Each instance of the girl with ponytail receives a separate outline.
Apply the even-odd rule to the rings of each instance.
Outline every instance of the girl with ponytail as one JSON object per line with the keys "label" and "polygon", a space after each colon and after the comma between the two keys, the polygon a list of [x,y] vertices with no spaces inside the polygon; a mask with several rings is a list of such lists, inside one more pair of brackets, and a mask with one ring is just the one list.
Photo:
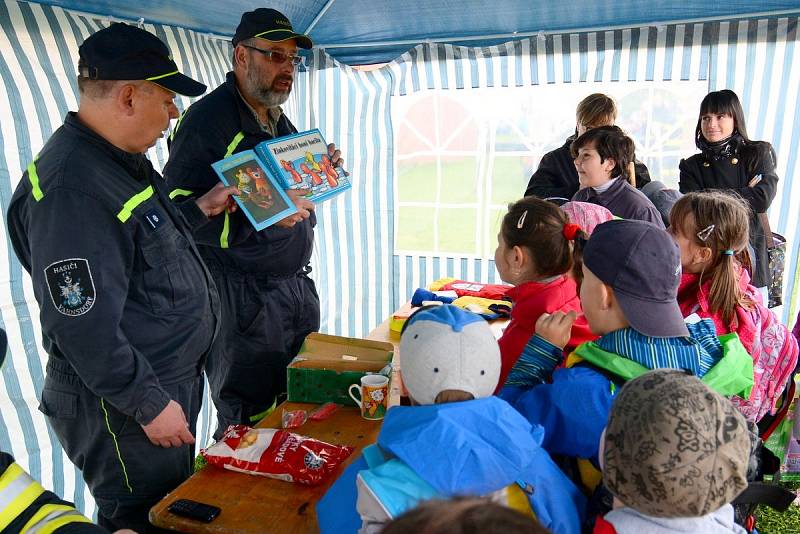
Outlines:
{"label": "girl with ponytail", "polygon": [[702,318],[712,318],[718,335],[736,332],[754,362],[754,386],[749,399],[731,399],[749,420],[756,421],[772,410],[797,363],[798,343],[773,313],[763,305],[760,292],[750,283],[750,260],[748,251],[750,208],[741,197],[720,191],[690,192],[676,202],[671,211],[669,232],[673,235],[680,249],[683,274],[678,293],[678,302],[685,317],[695,313]]}
{"label": "girl with ponytail", "polygon": [[[566,213],[554,204],[534,197],[526,197],[511,205],[501,224],[495,256],[495,265],[502,280],[515,286],[506,293],[513,303],[510,322],[498,342],[501,350],[502,364],[498,390],[505,384],[509,373],[535,331],[535,324],[543,313],[575,311],[579,316],[573,328],[568,350],[585,341],[594,339],[582,314],[575,281],[571,275],[573,242],[577,239],[586,239],[588,235],[577,225],[571,223]],[[537,381],[544,381],[549,376],[537,376]]]}

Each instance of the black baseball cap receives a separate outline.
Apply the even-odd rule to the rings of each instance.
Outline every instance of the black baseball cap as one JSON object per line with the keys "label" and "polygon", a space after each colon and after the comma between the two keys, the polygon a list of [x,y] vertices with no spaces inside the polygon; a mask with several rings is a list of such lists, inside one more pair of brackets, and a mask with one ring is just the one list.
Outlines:
{"label": "black baseball cap", "polygon": [[274,42],[296,39],[297,44],[300,48],[311,49],[313,44],[308,36],[294,32],[291,24],[286,16],[276,10],[267,8],[259,8],[243,14],[232,41],[233,46],[244,40],[254,37]]}
{"label": "black baseball cap", "polygon": [[150,81],[178,94],[192,97],[202,95],[206,90],[206,86],[180,73],[176,64],[172,59],[168,47],[156,36],[142,29],[122,23],[114,23],[88,37],[79,48],[79,76],[96,80],[143,80]]}
{"label": "black baseball cap", "polygon": [[689,335],[683,316],[677,302],[677,293],[681,277],[681,260],[678,246],[666,231],[650,223],[636,220],[611,220],[597,226],[586,244],[583,254],[584,266],[604,283],[612,288],[626,319],[634,329],[645,335],[653,337],[684,337]]}

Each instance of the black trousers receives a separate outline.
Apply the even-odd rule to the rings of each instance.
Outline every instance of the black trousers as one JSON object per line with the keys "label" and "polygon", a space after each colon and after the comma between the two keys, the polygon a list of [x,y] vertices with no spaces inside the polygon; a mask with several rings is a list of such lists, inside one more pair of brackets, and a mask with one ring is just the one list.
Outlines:
{"label": "black trousers", "polygon": [[303,273],[286,277],[278,277],[223,270],[213,264],[209,266],[220,296],[222,314],[221,329],[206,363],[206,370],[213,399],[218,412],[218,426],[214,436],[217,440],[230,424],[254,425],[282,394],[286,392],[286,367],[297,353],[306,335],[319,329],[320,319],[319,298],[313,281]]}
{"label": "black trousers", "polygon": [[[98,506],[99,524],[111,530],[129,528],[140,533],[163,532],[148,522],[148,510],[193,473],[194,446],[163,448],[152,444],[139,424],[87,389],[67,364],[50,359],[48,363],[46,378],[39,409],[44,413],[69,458],[80,470]],[[202,376],[171,385],[162,385],[172,398],[183,407],[193,435],[202,400],[203,387]]]}

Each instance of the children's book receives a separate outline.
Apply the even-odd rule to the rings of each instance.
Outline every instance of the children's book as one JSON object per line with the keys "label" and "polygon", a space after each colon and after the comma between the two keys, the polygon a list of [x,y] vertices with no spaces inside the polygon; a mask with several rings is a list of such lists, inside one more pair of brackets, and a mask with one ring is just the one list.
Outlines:
{"label": "children's book", "polygon": [[239,207],[258,231],[267,227],[292,214],[297,212],[296,206],[286,193],[281,183],[267,171],[267,167],[253,150],[245,150],[212,164],[212,166],[226,186],[234,185],[240,190],[240,195],[234,197]]}
{"label": "children's book", "polygon": [[272,173],[282,181],[285,189],[307,189],[312,192],[307,198],[313,202],[319,202],[330,198],[351,188],[350,180],[343,169],[333,165],[328,155],[327,144],[319,130],[314,129],[308,131],[262,142],[255,147],[255,151],[267,165]]}
{"label": "children's book", "polygon": [[235,199],[256,230],[262,230],[298,210],[285,191],[291,189],[307,189],[311,192],[305,197],[316,203],[330,198],[351,188],[351,184],[346,172],[342,169],[333,165],[328,155],[327,144],[318,129],[261,142],[252,150],[241,151],[212,165],[224,184],[237,186],[242,194]]}

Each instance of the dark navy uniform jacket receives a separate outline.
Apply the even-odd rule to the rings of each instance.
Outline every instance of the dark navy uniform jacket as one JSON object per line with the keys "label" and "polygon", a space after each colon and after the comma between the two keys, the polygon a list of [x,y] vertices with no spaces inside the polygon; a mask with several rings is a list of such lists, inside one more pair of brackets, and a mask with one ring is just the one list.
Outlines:
{"label": "dark navy uniform jacket", "polygon": [[201,225],[208,220],[193,201],[177,206],[169,201],[166,185],[144,155],[127,153],[115,147],[83,125],[71,112],[24,174],[12,198],[8,214],[8,227],[13,247],[24,268],[31,274],[34,294],[39,305],[44,347],[52,359],[66,360],[90,391],[142,424],[148,424],[171,400],[162,387],[198,376],[217,329],[220,299],[194,244],[188,224]]}
{"label": "dark navy uniform jacket", "polygon": [[[274,138],[262,130],[252,113],[238,93],[233,72],[228,72],[226,82],[188,108],[176,126],[170,145],[170,158],[164,169],[164,176],[171,189],[171,197],[178,199],[184,195],[201,195],[221,181],[211,164],[237,152],[254,148],[258,143]],[[195,232],[195,237],[204,257],[225,267],[238,271],[286,276],[296,273],[307,265],[311,256],[313,244],[313,229],[316,223],[315,215],[291,228],[272,226],[257,233],[241,210],[232,214],[224,213],[212,218],[211,222]],[[284,114],[277,123],[277,137],[296,133],[296,129]]]}

